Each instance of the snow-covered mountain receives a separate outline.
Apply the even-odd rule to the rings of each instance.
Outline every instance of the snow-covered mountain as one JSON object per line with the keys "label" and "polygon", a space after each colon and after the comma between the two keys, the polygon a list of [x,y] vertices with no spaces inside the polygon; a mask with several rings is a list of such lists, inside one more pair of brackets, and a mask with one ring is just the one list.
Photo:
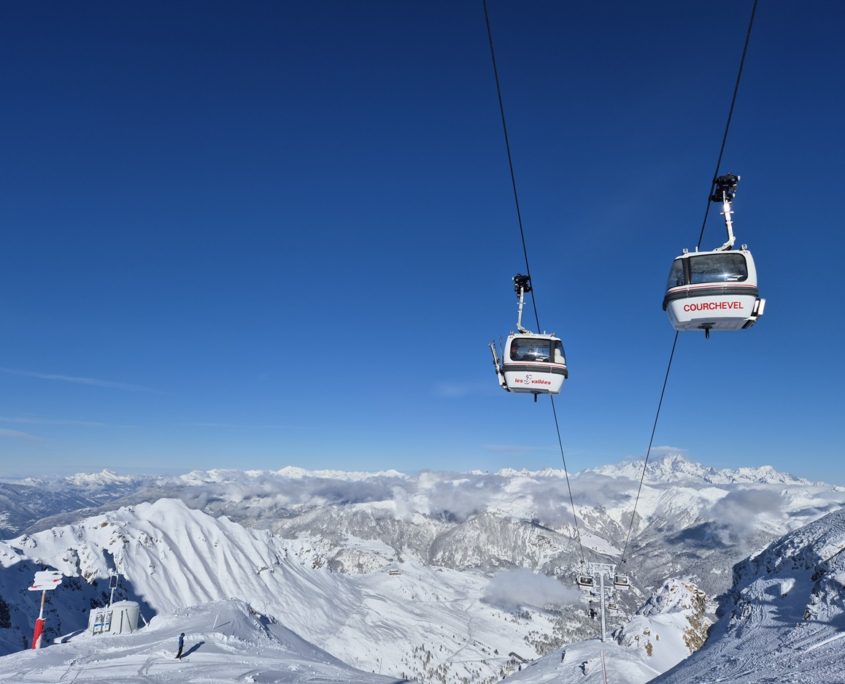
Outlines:
{"label": "snow-covered mountain", "polygon": [[573,643],[529,664],[504,681],[525,684],[544,684],[554,682],[577,682],[585,684],[601,684],[607,681],[616,684],[643,684],[686,658],[702,645],[711,622],[708,615],[708,604],[702,591],[689,582],[673,579],[667,581],[628,622],[618,629],[603,643],[597,639]]}
{"label": "snow-covered mountain", "polygon": [[[744,467],[733,469],[716,469],[693,462],[676,452],[668,452],[661,458],[651,460],[645,469],[645,481],[651,483],[681,482],[686,481],[716,484],[734,484],[741,483],[803,485],[812,484],[808,480],[775,470],[772,466]],[[585,471],[617,478],[639,479],[643,472],[643,460],[632,460],[619,464],[602,466]]]}
{"label": "snow-covered mountain", "polygon": [[576,643],[529,664],[505,681],[529,684],[564,681],[591,683],[613,681],[619,684],[640,684],[647,681],[664,684],[791,682],[806,684],[831,684],[845,681],[845,662],[842,658],[842,640],[845,635],[845,509],[838,510],[784,536],[758,554],[734,566],[732,590],[721,597],[718,622],[709,630],[708,602],[702,591],[687,582],[669,579],[626,624],[614,633],[614,639],[604,644],[596,640]]}
{"label": "snow-covered mountain", "polygon": [[[588,596],[571,590],[580,559],[619,562],[643,463],[634,462],[588,470],[571,476],[578,518],[577,533],[569,507],[562,470],[453,473],[344,473],[287,467],[277,471],[199,471],[173,478],[78,477],[48,484],[50,492],[84,497],[84,510],[46,510],[53,515],[28,524],[26,534],[0,545],[0,595],[8,607],[10,627],[0,626],[0,649],[8,653],[20,648],[29,637],[36,598],[24,589],[41,562],[72,577],[51,599],[49,622],[53,636],[82,628],[89,606],[104,600],[108,569],[118,563],[128,579],[124,594],[138,599],[147,618],[234,596],[355,668],[432,681],[490,683],[565,644],[581,644],[587,660],[598,627],[588,608]],[[803,480],[764,467],[716,471],[670,453],[649,463],[625,565],[633,589],[617,595],[609,625],[619,657],[640,669],[631,682],[645,681],[686,655],[687,606],[653,606],[692,585],[705,603],[730,588],[732,565],[783,535],[843,505],[845,489]],[[19,487],[37,487],[39,483],[15,483]]]}
{"label": "snow-covered mountain", "polygon": [[845,634],[845,509],[830,514],[782,538],[754,557],[735,566],[733,588],[723,599],[720,608],[721,617],[703,648],[686,661],[656,681],[666,684],[700,682],[795,682],[824,684],[845,681],[845,662],[842,657],[843,638]]}
{"label": "snow-covered mountain", "polygon": [[127,496],[136,491],[145,483],[146,479],[118,475],[107,470],[92,474],[82,473],[58,479],[28,479],[0,481],[0,534],[7,536],[18,534],[40,520],[56,515],[75,515],[79,517],[80,512],[91,511],[107,503]]}
{"label": "snow-covered mountain", "polygon": [[84,629],[92,602],[105,600],[107,571],[116,565],[126,577],[123,594],[140,601],[144,618],[175,613],[187,607],[230,598],[241,600],[354,668],[428,680],[493,682],[512,669],[512,651],[529,660],[541,655],[546,636],[554,632],[557,614],[543,609],[517,613],[500,608],[484,598],[491,580],[482,573],[429,567],[413,559],[399,560],[390,548],[377,542],[360,541],[360,552],[390,560],[390,566],[353,574],[336,572],[316,561],[319,553],[308,540],[288,540],[264,530],[248,529],[224,517],[216,518],[188,507],[179,500],[163,499],[151,504],[140,504],[0,543],[0,595],[9,609],[8,627],[0,630],[0,643],[7,652],[20,649],[28,640],[39,597],[26,590],[34,569],[47,562],[69,578],[51,596],[46,617],[50,638]]}

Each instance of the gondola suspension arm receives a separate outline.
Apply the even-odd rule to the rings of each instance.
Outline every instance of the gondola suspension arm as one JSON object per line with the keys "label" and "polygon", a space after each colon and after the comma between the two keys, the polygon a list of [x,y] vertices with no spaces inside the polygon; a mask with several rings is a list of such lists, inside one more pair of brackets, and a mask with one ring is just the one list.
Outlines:
{"label": "gondola suspension arm", "polygon": [[524,297],[525,293],[533,291],[530,282],[530,277],[525,275],[517,274],[514,278],[514,288],[518,298],[518,308],[517,329],[520,333],[525,334],[531,332],[522,326],[522,322],[524,303]]}
{"label": "gondola suspension arm", "polygon": [[710,198],[712,202],[722,202],[722,214],[724,217],[728,239],[722,246],[718,247],[716,251],[726,251],[733,248],[736,239],[733,231],[732,210],[732,202],[735,197],[737,185],[741,176],[730,174],[717,177],[714,182],[716,188]]}

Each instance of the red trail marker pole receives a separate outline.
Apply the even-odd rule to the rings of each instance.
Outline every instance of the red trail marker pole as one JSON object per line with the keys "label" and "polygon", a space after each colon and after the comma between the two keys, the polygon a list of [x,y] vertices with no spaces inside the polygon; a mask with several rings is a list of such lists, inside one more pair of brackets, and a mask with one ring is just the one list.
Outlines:
{"label": "red trail marker pole", "polygon": [[42,638],[45,626],[44,611],[46,596],[46,591],[55,589],[62,582],[62,574],[57,571],[40,571],[35,573],[34,584],[27,589],[30,591],[42,591],[39,615],[35,622],[33,636],[32,649],[37,649],[41,648]]}

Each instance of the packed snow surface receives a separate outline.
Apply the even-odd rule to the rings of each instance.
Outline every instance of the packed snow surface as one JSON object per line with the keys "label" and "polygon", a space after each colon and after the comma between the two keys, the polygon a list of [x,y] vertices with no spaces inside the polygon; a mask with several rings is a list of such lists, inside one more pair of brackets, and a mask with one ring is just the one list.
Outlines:
{"label": "packed snow surface", "polygon": [[[149,626],[131,635],[112,636],[79,634],[60,643],[37,651],[27,650],[4,658],[0,667],[0,682],[55,684],[60,681],[81,684],[92,682],[118,682],[123,683],[174,682],[185,683],[242,682],[386,684],[397,679],[351,668],[277,623],[255,612],[245,603],[231,600],[212,603],[154,618]],[[179,633],[185,633],[183,658],[175,658]]]}

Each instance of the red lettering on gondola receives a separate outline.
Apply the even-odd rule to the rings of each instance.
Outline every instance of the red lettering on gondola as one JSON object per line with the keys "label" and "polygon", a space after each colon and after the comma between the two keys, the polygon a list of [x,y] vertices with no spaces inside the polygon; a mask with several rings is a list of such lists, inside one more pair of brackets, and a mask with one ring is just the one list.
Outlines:
{"label": "red lettering on gondola", "polygon": [[725,310],[742,310],[743,308],[742,302],[738,301],[723,301],[719,302],[710,302],[692,303],[684,304],[683,309],[686,312],[706,311]]}

